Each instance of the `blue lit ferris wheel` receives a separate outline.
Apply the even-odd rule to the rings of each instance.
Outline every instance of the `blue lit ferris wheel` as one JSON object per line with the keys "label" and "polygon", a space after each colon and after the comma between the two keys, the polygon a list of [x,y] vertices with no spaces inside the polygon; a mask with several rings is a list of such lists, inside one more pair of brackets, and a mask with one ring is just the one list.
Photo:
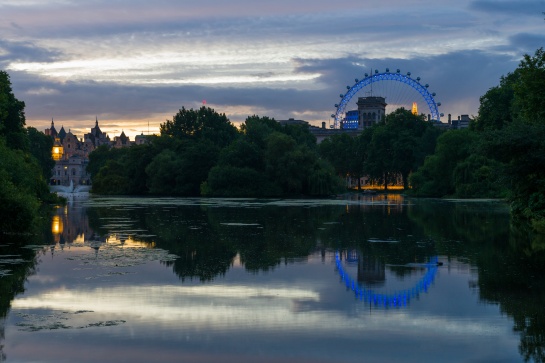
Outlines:
{"label": "blue lit ferris wheel", "polygon": [[341,100],[339,104],[335,104],[336,112],[330,116],[334,119],[334,128],[340,128],[341,122],[345,119],[345,115],[352,99],[358,92],[371,95],[384,97],[389,105],[388,113],[397,108],[402,107],[411,110],[412,102],[418,101],[429,108],[429,114],[432,121],[439,122],[443,114],[440,114],[438,108],[442,103],[436,102],[434,98],[437,94],[428,92],[429,84],[420,84],[421,78],[412,79],[410,71],[405,75],[398,69],[393,73],[387,68],[385,72],[380,72],[376,70],[370,74],[365,73],[365,77],[361,80],[355,79],[355,84],[351,86],[346,86],[347,90],[346,94],[340,94]]}

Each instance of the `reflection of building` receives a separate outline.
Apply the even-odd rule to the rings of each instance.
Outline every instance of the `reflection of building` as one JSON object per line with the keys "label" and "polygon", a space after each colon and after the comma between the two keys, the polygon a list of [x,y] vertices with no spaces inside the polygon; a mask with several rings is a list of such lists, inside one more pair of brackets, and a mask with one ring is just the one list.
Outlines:
{"label": "reflection of building", "polygon": [[56,214],[52,217],[51,228],[55,243],[60,245],[61,249],[66,246],[77,245],[85,245],[97,249],[106,244],[120,245],[126,247],[155,247],[155,242],[141,241],[136,239],[131,235],[124,233],[118,233],[112,232],[102,236],[90,227],[89,220],[86,209],[75,203],[69,203],[62,208],[58,208]]}
{"label": "reflection of building", "polygon": [[385,264],[378,259],[371,256],[364,255],[360,255],[358,263],[358,269],[357,280],[367,285],[380,286],[384,284],[385,280]]}
{"label": "reflection of building", "polygon": [[54,237],[54,241],[63,247],[66,243],[70,245],[74,243],[83,244],[85,240],[94,234],[93,230],[90,228],[88,219],[85,208],[75,208],[74,204],[70,203],[62,207],[57,209],[57,213],[52,218],[52,232]]}

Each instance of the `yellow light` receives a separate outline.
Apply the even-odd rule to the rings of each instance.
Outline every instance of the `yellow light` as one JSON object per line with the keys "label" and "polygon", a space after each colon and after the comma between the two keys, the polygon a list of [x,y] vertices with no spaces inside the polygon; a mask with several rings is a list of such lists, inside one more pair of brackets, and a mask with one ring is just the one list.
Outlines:
{"label": "yellow light", "polygon": [[59,215],[54,215],[52,221],[52,233],[56,235],[62,234],[63,230],[63,222]]}
{"label": "yellow light", "polygon": [[412,114],[414,115],[418,115],[418,107],[416,102],[413,102],[412,109]]}

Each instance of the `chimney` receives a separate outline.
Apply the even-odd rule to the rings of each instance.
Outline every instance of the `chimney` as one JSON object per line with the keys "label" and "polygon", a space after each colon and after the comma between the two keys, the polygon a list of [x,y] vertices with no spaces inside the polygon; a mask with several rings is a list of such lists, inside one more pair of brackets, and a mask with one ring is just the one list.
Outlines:
{"label": "chimney", "polygon": [[451,114],[448,114],[448,124],[451,125],[451,120],[452,122],[451,115]]}
{"label": "chimney", "polygon": [[322,129],[325,129],[326,127],[326,122],[322,122]]}

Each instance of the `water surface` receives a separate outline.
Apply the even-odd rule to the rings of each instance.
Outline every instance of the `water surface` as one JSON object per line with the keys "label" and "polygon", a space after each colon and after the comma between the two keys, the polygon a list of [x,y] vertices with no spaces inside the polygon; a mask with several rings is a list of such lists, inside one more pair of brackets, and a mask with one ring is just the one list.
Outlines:
{"label": "water surface", "polygon": [[449,201],[409,199],[396,195],[352,196],[329,200],[183,199],[169,198],[95,198],[73,200],[52,217],[50,233],[23,246],[15,236],[0,244],[0,333],[0,361],[15,362],[167,362],[176,361],[199,362],[501,362],[544,361],[544,291],[539,273],[543,270],[543,247],[511,227],[507,206],[497,201]]}

